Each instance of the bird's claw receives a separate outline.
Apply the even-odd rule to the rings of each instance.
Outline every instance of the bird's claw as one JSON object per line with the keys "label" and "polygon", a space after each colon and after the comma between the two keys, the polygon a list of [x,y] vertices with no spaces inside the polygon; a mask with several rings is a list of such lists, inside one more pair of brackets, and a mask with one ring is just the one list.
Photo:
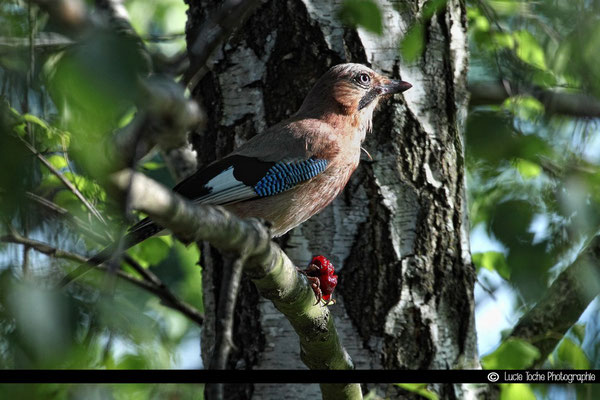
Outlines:
{"label": "bird's claw", "polygon": [[336,304],[335,300],[331,298],[333,290],[337,284],[337,275],[334,275],[335,270],[332,264],[324,256],[318,256],[313,258],[305,270],[297,269],[300,273],[306,276],[315,295],[317,302],[313,305],[316,305],[322,302],[326,306]]}

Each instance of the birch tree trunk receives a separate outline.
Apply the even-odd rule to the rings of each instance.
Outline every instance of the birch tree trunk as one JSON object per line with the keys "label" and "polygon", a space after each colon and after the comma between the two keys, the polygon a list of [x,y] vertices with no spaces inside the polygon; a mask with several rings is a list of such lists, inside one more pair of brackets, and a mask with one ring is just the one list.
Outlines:
{"label": "birch tree trunk", "polygon": [[[338,332],[357,369],[444,369],[477,367],[473,291],[475,272],[470,260],[464,183],[463,130],[467,104],[466,75],[467,71],[466,14],[464,1],[452,0],[424,23],[425,48],[422,57],[410,65],[400,60],[399,44],[409,27],[422,16],[425,1],[405,2],[380,1],[385,35],[378,36],[343,26],[336,17],[341,1],[317,0],[273,0],[263,3],[214,56],[209,72],[200,82],[194,94],[209,115],[209,123],[203,134],[192,136],[200,166],[223,156],[252,136],[294,113],[313,83],[331,66],[343,62],[362,62],[383,73],[412,83],[414,88],[385,103],[375,115],[373,131],[363,144],[374,160],[364,157],[344,192],[328,208],[284,237],[280,243],[296,265],[304,267],[313,255],[323,254],[333,262],[341,279],[334,295],[338,303],[331,308]],[[245,279],[236,310],[235,346],[230,367],[254,369],[306,368],[300,361],[298,338],[289,324],[270,303],[260,298],[251,283]],[[220,280],[221,259],[206,247],[203,256],[206,319],[202,345],[206,365],[214,339],[214,311]],[[237,385],[226,389],[226,398],[282,399],[319,398],[319,385],[299,385],[285,394],[279,385]],[[215,6],[211,0],[189,0],[188,38],[194,33]],[[434,387],[442,399],[464,398],[462,386],[440,385]],[[402,399],[396,388],[381,386],[378,393]]]}

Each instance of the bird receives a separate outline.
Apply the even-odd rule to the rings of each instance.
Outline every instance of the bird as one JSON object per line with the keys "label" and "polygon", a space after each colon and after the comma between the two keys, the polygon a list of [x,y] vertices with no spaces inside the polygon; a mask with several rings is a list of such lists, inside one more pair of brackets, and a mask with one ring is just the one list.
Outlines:
{"label": "bird", "polygon": [[[372,128],[373,113],[381,99],[409,90],[413,85],[405,81],[390,79],[361,64],[346,63],[333,66],[315,82],[296,113],[253,137],[226,156],[200,169],[174,187],[173,191],[196,204],[219,205],[240,218],[259,218],[269,223],[272,237],[279,237],[326,208],[343,189],[359,164],[362,143]],[[161,233],[164,229],[149,218],[145,218],[130,228],[123,241],[122,249],[126,249],[150,237]],[[92,258],[98,263],[106,259],[110,252],[108,248]]]}

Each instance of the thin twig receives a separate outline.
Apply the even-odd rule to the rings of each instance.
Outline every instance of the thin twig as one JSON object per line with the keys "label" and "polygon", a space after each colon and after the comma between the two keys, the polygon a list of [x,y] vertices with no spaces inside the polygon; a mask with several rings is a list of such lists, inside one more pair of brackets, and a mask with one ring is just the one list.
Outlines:
{"label": "thin twig", "polygon": [[[157,284],[136,278],[120,270],[115,273],[119,277],[157,296],[162,300],[164,305],[180,312],[194,322],[201,326],[205,317],[192,306],[179,299],[157,278],[155,278],[159,283]],[[56,248],[48,244],[27,238],[21,236],[13,230],[11,234],[0,237],[1,242],[13,243],[27,246],[43,254],[54,257],[71,260],[80,263],[87,263],[88,259],[78,254]],[[107,272],[107,268],[102,265],[91,265],[96,269]]]}
{"label": "thin twig", "polygon": [[142,37],[145,41],[154,42],[158,42],[171,41],[181,39],[185,37],[185,33],[184,32],[180,32],[178,33],[173,33],[158,35],[160,34],[150,34],[146,36]]}
{"label": "thin twig", "polygon": [[17,37],[8,37],[4,36],[0,37],[0,54],[7,54],[21,51],[26,48],[32,47],[36,51],[60,51],[76,43],[72,40],[58,33],[44,32],[39,32],[34,39]]}
{"label": "thin twig", "polygon": [[[231,349],[235,347],[233,340],[234,311],[241,280],[244,262],[244,257],[237,257],[233,259],[230,257],[226,257],[226,264],[224,269],[220,288],[215,332],[216,341],[209,367],[211,369],[222,370],[226,369],[227,363]],[[220,400],[224,398],[224,388],[222,383],[214,383],[206,386],[206,397],[210,400]]]}
{"label": "thin twig", "polygon": [[58,178],[84,205],[99,221],[106,225],[106,222],[102,216],[92,204],[87,201],[87,200],[77,188],[40,153],[29,143],[24,139],[19,137],[22,143]]}
{"label": "thin twig", "polygon": [[502,82],[489,81],[472,83],[467,86],[471,96],[470,101],[471,106],[481,105],[502,104],[507,98],[517,95],[525,95],[534,97],[544,105],[546,114],[558,114],[572,116],[578,118],[595,118],[600,117],[600,101],[593,96],[579,92],[566,92],[541,88],[525,84],[520,85],[505,80]]}
{"label": "thin twig", "polygon": [[76,216],[73,215],[67,210],[53,202],[45,198],[30,192],[26,192],[25,194],[27,198],[55,214],[64,218],[67,223],[80,230],[89,238],[103,245],[107,244],[111,240],[110,236],[106,236],[102,235],[91,228],[90,228],[88,224]]}

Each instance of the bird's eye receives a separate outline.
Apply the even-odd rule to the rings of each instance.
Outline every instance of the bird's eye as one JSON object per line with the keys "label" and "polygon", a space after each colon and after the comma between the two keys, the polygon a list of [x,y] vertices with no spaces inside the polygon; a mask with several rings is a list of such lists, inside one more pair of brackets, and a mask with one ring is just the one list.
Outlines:
{"label": "bird's eye", "polygon": [[371,79],[369,75],[366,73],[362,73],[358,75],[356,79],[357,79],[358,83],[364,86],[370,85],[369,84]]}

